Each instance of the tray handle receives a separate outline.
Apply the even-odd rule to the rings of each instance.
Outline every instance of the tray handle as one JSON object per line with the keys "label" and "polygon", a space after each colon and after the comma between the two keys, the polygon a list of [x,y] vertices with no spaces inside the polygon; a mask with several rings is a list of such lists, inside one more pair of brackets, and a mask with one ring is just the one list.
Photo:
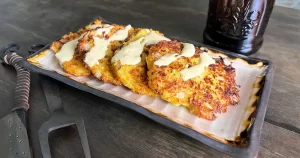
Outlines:
{"label": "tray handle", "polygon": [[32,54],[41,49],[46,46],[43,44],[34,44],[32,45],[28,48],[29,55],[30,54]]}

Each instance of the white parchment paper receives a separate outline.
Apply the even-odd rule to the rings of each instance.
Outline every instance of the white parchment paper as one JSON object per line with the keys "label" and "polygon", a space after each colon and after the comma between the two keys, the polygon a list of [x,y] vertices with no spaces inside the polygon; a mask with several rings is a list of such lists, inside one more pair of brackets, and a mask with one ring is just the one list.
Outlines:
{"label": "white parchment paper", "polygon": [[[46,50],[41,54],[31,58],[29,61],[40,68],[55,72],[62,75],[99,90],[107,92],[137,104],[155,113],[166,116],[169,119],[193,129],[196,131],[215,138],[222,141],[229,140],[234,141],[236,137],[250,125],[247,122],[248,118],[255,110],[255,106],[252,106],[254,102],[258,99],[255,94],[259,91],[260,87],[259,83],[263,78],[266,68],[261,62],[253,65],[248,64],[245,60],[239,59],[232,60],[223,55],[221,56],[225,57],[225,63],[230,64],[236,69],[236,83],[241,86],[239,94],[240,94],[240,101],[239,105],[233,106],[228,106],[227,112],[222,114],[218,114],[216,120],[210,121],[200,118],[190,113],[185,107],[175,106],[166,102],[159,98],[153,98],[148,96],[136,94],[132,92],[128,89],[122,86],[117,86],[110,84],[106,84],[93,77],[76,77],[68,74],[61,68],[52,51],[50,50]],[[218,57],[221,54],[216,54],[209,52],[214,56]]]}

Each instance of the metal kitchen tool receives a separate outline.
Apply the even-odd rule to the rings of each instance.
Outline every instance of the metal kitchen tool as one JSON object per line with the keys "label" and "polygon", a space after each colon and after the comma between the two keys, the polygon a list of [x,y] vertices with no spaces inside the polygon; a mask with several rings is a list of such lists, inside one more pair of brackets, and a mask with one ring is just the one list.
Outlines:
{"label": "metal kitchen tool", "polygon": [[6,46],[1,50],[0,55],[1,63],[11,65],[16,69],[17,73],[17,85],[15,89],[13,108],[11,113],[0,119],[0,149],[1,157],[10,158],[31,158],[31,153],[26,127],[26,112],[30,107],[28,103],[30,84],[30,75],[29,71],[20,66],[19,66],[18,62],[24,59],[16,53],[20,46],[15,43],[13,43]]}
{"label": "metal kitchen tool", "polygon": [[[45,94],[49,109],[51,113],[51,116],[48,121],[42,124],[39,130],[39,137],[41,148],[42,154],[44,158],[50,158],[51,156],[49,144],[48,139],[49,133],[53,131],[58,129],[75,125],[77,128],[81,141],[84,152],[86,158],[90,158],[91,157],[88,142],[87,136],[84,123],[82,119],[82,118],[72,116],[68,115],[64,112],[62,101],[60,97],[58,86],[56,82],[52,79],[48,77],[41,75],[40,76],[40,80]],[[29,51],[31,54],[40,48],[45,47],[42,45],[32,45]]]}

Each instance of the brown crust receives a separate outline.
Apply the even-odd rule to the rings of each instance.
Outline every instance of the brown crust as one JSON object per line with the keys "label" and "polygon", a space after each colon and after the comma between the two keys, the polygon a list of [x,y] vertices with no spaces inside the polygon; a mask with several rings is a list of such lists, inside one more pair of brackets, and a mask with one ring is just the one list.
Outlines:
{"label": "brown crust", "polygon": [[[75,51],[73,58],[69,61],[62,63],[62,68],[69,74],[71,74],[77,76],[86,76],[90,75],[90,71],[84,67],[82,60],[82,54],[78,53],[76,48]],[[64,44],[72,40],[74,40],[80,37],[81,35],[89,30],[91,26],[99,25],[103,25],[102,24],[101,20],[97,19],[94,22],[88,25],[84,28],[80,29],[76,32],[71,32],[65,35],[60,39],[56,41],[55,41],[51,44],[50,49],[51,50],[55,53],[57,53],[61,48]]]}
{"label": "brown crust", "polygon": [[158,95],[148,87],[147,80],[147,68],[145,60],[146,56],[145,54],[142,54],[142,60],[139,64],[135,65],[121,65],[120,61],[114,62],[112,66],[113,72],[119,81],[120,80],[123,84],[123,85],[127,87],[133,91],[134,92],[140,94],[148,95],[149,96],[155,97]]}
{"label": "brown crust", "polygon": [[[235,75],[235,69],[230,65],[226,66],[221,58],[216,60],[216,64],[210,65],[201,76],[185,81],[181,78],[180,71],[186,67],[186,65],[192,66],[198,64],[200,60],[200,49],[196,48],[194,56],[189,58],[181,57],[167,66],[160,66],[154,65],[154,62],[161,56],[170,53],[181,53],[182,47],[182,43],[175,41],[161,41],[150,49],[147,61],[149,71],[148,72],[148,79],[149,87],[161,96],[165,100],[173,104],[186,106],[192,112],[198,116],[210,120],[214,120],[216,117],[215,113],[221,113],[226,112],[228,105],[236,105],[239,101],[238,89],[234,79]],[[183,97],[177,97],[177,94],[181,94]]]}
{"label": "brown crust", "polygon": [[[147,66],[146,61],[146,57],[148,53],[148,51],[151,46],[145,46],[143,51],[141,55],[141,62],[135,65],[121,65],[120,61],[119,61],[112,63],[112,69],[114,74],[122,83],[125,86],[134,92],[140,94],[148,95],[149,96],[156,97],[157,95],[148,85]],[[129,40],[125,45],[129,44],[131,42],[135,41],[141,37],[142,37],[150,33],[145,30],[147,29],[136,29],[132,36]],[[155,32],[157,33],[163,36],[160,32]]]}
{"label": "brown crust", "polygon": [[[225,65],[223,59],[221,58],[216,60],[216,64],[209,66],[205,73],[207,74],[200,83],[195,86],[194,88],[199,90],[195,93],[194,93],[192,98],[190,98],[191,109],[195,114],[199,116],[207,119],[212,120],[216,118],[215,113],[226,113],[228,105],[237,105],[239,102],[239,96],[238,91],[239,93],[238,87],[235,82],[235,69],[230,65]],[[212,109],[208,108],[210,107],[204,105],[209,104]]]}
{"label": "brown crust", "polygon": [[[159,57],[169,53],[180,53],[182,48],[182,43],[175,41],[162,41],[150,48],[148,58],[147,56],[148,74],[148,86],[152,89],[157,93],[165,100],[172,103],[172,104],[177,105],[189,106],[187,94],[191,91],[190,86],[191,88],[194,82],[190,80],[185,82],[181,79],[179,71],[185,68],[188,63],[192,66],[198,64],[198,61],[196,62],[193,60],[199,58],[199,53],[200,55],[199,49],[196,49],[195,55],[189,59],[190,58],[182,57],[178,58],[176,62],[173,62],[167,66],[163,66],[159,67],[156,65],[154,65],[154,61],[156,61]],[[181,98],[174,97],[178,94],[176,93],[181,93],[182,91],[185,95],[185,97]]]}
{"label": "brown crust", "polygon": [[54,51],[56,54],[59,51],[64,44],[72,40],[79,38],[81,35],[82,34],[90,30],[89,27],[93,25],[103,25],[101,20],[97,19],[96,20],[88,25],[84,28],[79,29],[77,32],[69,32],[69,33],[64,35],[63,37],[62,35],[62,38],[58,40],[53,42],[50,47],[50,49]]}
{"label": "brown crust", "polygon": [[[111,67],[111,59],[113,56],[113,52],[121,47],[126,40],[130,38],[130,35],[134,32],[133,28],[129,30],[129,34],[127,39],[123,41],[113,41],[109,44],[108,49],[104,58],[98,61],[98,62],[100,62],[92,67],[87,66],[89,65],[85,65],[87,69],[91,71],[94,76],[100,80],[106,83],[111,83],[117,85],[122,85],[121,81],[115,78],[112,72]],[[109,38],[115,33],[120,30],[125,28],[124,26],[115,24],[112,24],[113,27],[110,32],[106,35],[104,35],[104,33],[99,35],[96,30],[92,30],[87,33],[83,38],[78,41],[77,48],[77,54],[80,54],[80,56],[84,56],[94,45],[94,38],[92,37],[96,36],[100,38],[108,39]]]}

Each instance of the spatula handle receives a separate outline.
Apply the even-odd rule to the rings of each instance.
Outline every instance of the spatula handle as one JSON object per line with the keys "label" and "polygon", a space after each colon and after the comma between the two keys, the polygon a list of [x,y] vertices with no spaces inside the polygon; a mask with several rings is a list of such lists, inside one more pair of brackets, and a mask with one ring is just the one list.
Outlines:
{"label": "spatula handle", "polygon": [[22,60],[24,59],[15,52],[16,51],[19,49],[19,45],[15,44],[11,44],[9,45],[8,45],[4,48],[2,53],[4,53],[3,58],[3,63],[10,65],[11,65],[16,69],[17,73],[17,84],[15,89],[14,100],[14,104],[13,111],[21,109],[25,111],[27,111],[29,108],[29,103],[28,103],[30,87],[30,75],[29,71],[22,67],[17,63]]}

